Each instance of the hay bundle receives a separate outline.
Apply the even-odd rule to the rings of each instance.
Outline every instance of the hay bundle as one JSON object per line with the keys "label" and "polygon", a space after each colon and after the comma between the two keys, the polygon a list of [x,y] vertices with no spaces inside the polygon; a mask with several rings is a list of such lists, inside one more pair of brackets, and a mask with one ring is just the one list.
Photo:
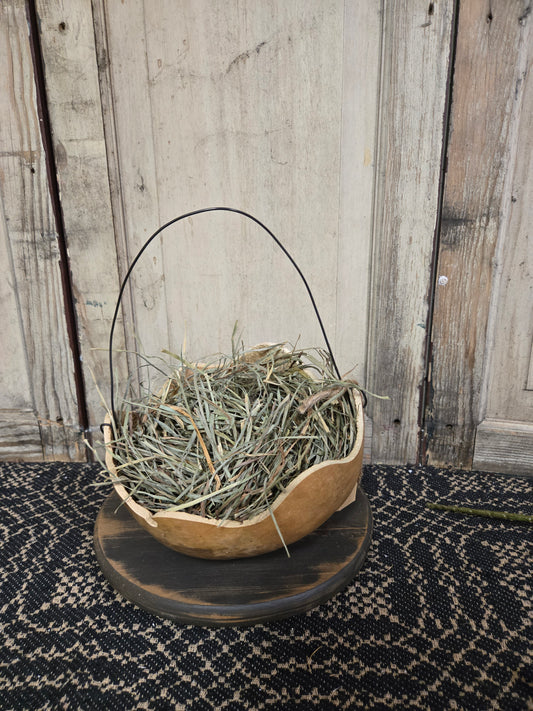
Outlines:
{"label": "hay bundle", "polygon": [[251,350],[234,348],[231,356],[217,355],[196,364],[178,356],[179,367],[170,373],[156,394],[148,393],[137,401],[125,400],[116,425],[113,447],[116,474],[110,474],[113,481],[122,483],[133,499],[150,511],[181,511],[219,520],[246,520],[267,509],[294,478],[307,468],[327,460],[344,458],[353,450],[356,436],[355,413],[349,391],[357,385],[353,381],[336,379],[333,375],[327,354],[319,350],[298,350],[278,344],[257,347]]}

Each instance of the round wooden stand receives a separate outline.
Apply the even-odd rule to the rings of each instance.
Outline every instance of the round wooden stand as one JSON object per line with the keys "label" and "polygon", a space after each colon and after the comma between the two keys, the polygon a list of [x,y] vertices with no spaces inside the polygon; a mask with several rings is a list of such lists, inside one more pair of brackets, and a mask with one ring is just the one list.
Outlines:
{"label": "round wooden stand", "polygon": [[105,576],[114,588],[130,601],[156,615],[186,624],[210,626],[249,625],[302,613],[320,604],[348,585],[364,562],[372,538],[372,517],[369,502],[364,492],[359,487],[356,501],[334,515],[316,531],[290,546],[290,559],[283,548],[261,556],[231,560],[207,560],[190,557],[166,548],[139,526],[124,506],[119,508],[120,500],[114,492],[108,496],[101,508],[95,524],[94,541],[97,560]]}

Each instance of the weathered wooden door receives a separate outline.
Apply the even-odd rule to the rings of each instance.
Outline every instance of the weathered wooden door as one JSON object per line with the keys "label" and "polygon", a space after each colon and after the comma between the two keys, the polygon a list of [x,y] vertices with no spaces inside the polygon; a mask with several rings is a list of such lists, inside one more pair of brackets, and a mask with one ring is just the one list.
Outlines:
{"label": "weathered wooden door", "polygon": [[[34,255],[40,230],[31,205],[49,205],[23,0],[3,3],[2,50],[10,67],[2,105],[2,172],[1,180],[5,258],[16,278],[3,287],[11,324],[2,369],[13,388],[5,387],[1,408],[20,411],[33,422],[55,420],[79,442],[80,382],[87,430],[96,429],[104,413],[93,377],[108,398],[105,348],[120,278],[138,249],[156,227],[183,211],[221,203],[253,212],[282,239],[310,281],[342,370],[350,370],[373,391],[391,398],[369,401],[369,454],[375,462],[447,464],[509,470],[508,438],[522,442],[517,464],[523,472],[531,468],[531,294],[527,229],[532,182],[525,145],[531,145],[531,19],[523,0],[504,0],[495,8],[483,1],[382,0],[373,4],[346,0],[239,2],[196,0],[129,0],[125,2],[36,0],[32,43],[43,59],[42,87],[49,115],[50,144],[45,153],[61,206],[59,233],[48,206],[46,234],[57,255],[46,262],[52,273],[42,274],[43,263],[33,256],[34,278],[25,283],[21,274],[19,230],[8,212],[20,214],[27,255]],[[191,356],[226,348],[235,320],[239,320],[247,343],[300,337],[303,345],[323,345],[306,296],[288,262],[252,227],[233,217],[203,216],[167,233],[137,267],[115,343],[157,354],[162,348],[179,349],[186,333]],[[72,352],[61,301],[71,298],[80,360]],[[134,357],[117,357],[118,382],[137,370]],[[32,314],[41,302],[57,315],[54,325]],[[56,267],[62,238],[68,250],[67,274]],[[31,150],[33,173],[26,174],[25,151]],[[63,343],[49,352],[32,343]],[[61,456],[73,456],[72,444],[64,443]],[[58,284],[70,279],[70,295]],[[45,375],[33,367],[36,357]]]}
{"label": "weathered wooden door", "polygon": [[533,140],[533,42],[529,4],[520,0],[491,4],[478,0],[460,4],[443,197],[440,218],[425,429],[428,461],[432,463],[518,473],[533,472],[533,296],[531,231],[533,196],[532,154]]}

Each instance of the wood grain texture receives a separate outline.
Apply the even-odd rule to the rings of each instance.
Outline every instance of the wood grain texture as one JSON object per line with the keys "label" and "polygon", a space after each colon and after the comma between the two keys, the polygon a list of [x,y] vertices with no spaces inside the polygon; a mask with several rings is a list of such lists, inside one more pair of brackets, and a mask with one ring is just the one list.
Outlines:
{"label": "wood grain texture", "polygon": [[[1,379],[0,394],[0,409],[11,408],[30,410],[34,407],[29,375],[27,367],[22,321],[16,288],[15,271],[3,199],[0,199],[0,263],[2,267],[4,278],[0,279],[0,305],[2,315],[0,345],[0,375]],[[6,180],[3,172],[1,178],[2,183]]]}
{"label": "wood grain texture", "polygon": [[[67,2],[60,0],[37,0],[37,7],[40,23],[48,105],[51,119],[54,149],[76,306],[78,332],[91,429],[96,428],[104,419],[104,409],[93,381],[93,375],[107,398],[109,377],[106,351],[111,321],[119,288],[117,261],[107,165],[91,4],[90,0]],[[119,385],[124,382],[124,366],[118,358],[116,373]],[[124,348],[120,322],[114,344],[116,348]]]}
{"label": "wood grain texture", "polygon": [[[167,35],[174,9],[172,2],[145,3],[148,61],[153,111],[159,129],[154,133],[161,215],[172,217],[176,195],[193,207],[214,203],[240,206],[264,220],[286,245],[310,279],[330,332],[335,322],[335,290],[342,66],[343,6],[340,2],[259,3],[248,13],[238,2],[184,2],[179,38]],[[248,343],[302,338],[304,344],[323,343],[303,289],[291,266],[261,232],[239,219],[214,217],[191,222],[184,239],[165,243],[166,261],[176,266],[177,287],[167,277],[167,304],[173,348],[179,347],[185,322],[189,324],[191,356],[228,348],[233,322],[240,320]],[[175,46],[187,47],[175,63]],[[180,171],[173,167],[179,155]]]}
{"label": "wood grain texture", "polygon": [[[47,459],[84,459],[84,453],[79,444],[80,438],[73,372],[72,356],[67,334],[63,304],[57,236],[48,189],[45,160],[41,140],[25,7],[23,0],[12,0],[1,5],[0,42],[0,59],[3,70],[0,76],[0,198],[2,202],[2,237],[9,261],[5,265],[7,279],[16,295],[17,313],[13,314],[13,299],[7,304],[8,316],[2,324],[2,340],[14,338],[15,322],[19,321],[24,352],[20,353],[20,341],[15,353],[9,352],[14,342],[3,345],[2,350],[11,359],[2,361],[2,384],[6,387],[1,406],[28,413],[27,408],[35,412],[34,418],[28,415],[32,432],[28,452],[30,459],[35,457],[37,438],[35,415],[39,420],[43,457]],[[27,424],[21,423],[20,438],[27,437]],[[20,377],[19,390],[12,379]],[[19,447],[17,458],[24,455]],[[26,368],[26,377],[20,372]]]}
{"label": "wood grain texture", "polygon": [[388,1],[384,4],[378,158],[376,178],[375,211],[371,301],[369,318],[368,385],[371,391],[390,397],[390,401],[370,399],[369,413],[373,423],[372,460],[379,462],[398,463],[415,462],[418,452],[418,428],[420,391],[425,375],[425,351],[434,237],[437,220],[439,181],[444,129],[444,119],[450,50],[453,3],[440,3]]}
{"label": "wood grain texture", "polygon": [[[364,371],[368,270],[371,230],[370,200],[372,185],[379,40],[379,12],[337,0],[283,3],[277,0],[249,5],[236,2],[144,2],[94,4],[100,45],[105,46],[109,69],[109,109],[115,132],[116,192],[123,217],[125,264],[157,226],[187,210],[220,204],[243,208],[264,221],[283,241],[309,278],[343,371],[358,365]],[[132,296],[135,327],[146,352],[157,354],[164,346],[179,352],[185,334],[192,359],[228,347],[235,320],[240,322],[246,343],[301,339],[302,345],[324,345],[304,289],[291,265],[262,232],[234,215],[201,216],[168,232],[139,265],[133,280]]]}
{"label": "wood grain texture", "polygon": [[516,476],[531,476],[533,472],[533,425],[529,423],[486,419],[477,428],[475,449],[473,461],[473,468],[483,471],[507,473]]}
{"label": "wood grain texture", "polygon": [[0,408],[0,461],[42,461],[44,455],[41,440],[41,431],[37,417],[32,409],[16,409]]}
{"label": "wood grain texture", "polygon": [[138,525],[125,508],[117,508],[120,499],[113,493],[105,501],[97,518],[94,535],[96,556],[104,574],[114,588],[128,599],[152,613],[185,624],[216,626],[254,624],[305,612],[329,598],[348,584],[364,562],[372,537],[372,518],[369,502],[361,489],[356,501],[333,516],[318,529],[290,547],[292,557],[288,558],[283,550],[245,559],[210,561],[190,557],[164,547]]}
{"label": "wood grain texture", "polygon": [[[510,224],[506,218],[512,196],[508,180],[514,157],[531,145],[531,134],[524,145],[518,145],[516,138],[525,88],[526,46],[531,47],[530,30],[531,19],[522,0],[508,0],[491,6],[483,0],[474,0],[460,5],[450,137],[438,260],[438,274],[447,277],[446,285],[437,286],[432,337],[433,353],[431,390],[426,422],[428,441],[428,462],[437,465],[451,464],[468,469],[472,463],[476,427],[482,419],[481,402],[483,369],[494,342],[487,342],[491,296],[498,300],[494,291],[495,259],[501,259],[506,277],[517,279],[518,283],[502,285],[499,318],[507,323],[496,337],[501,342],[493,356],[500,361],[500,371],[492,371],[492,377],[501,377],[501,366],[510,373],[490,394],[491,413],[500,419],[505,410],[501,397],[512,400],[518,387],[523,388],[527,377],[527,362],[514,351],[521,340],[509,334],[514,329],[531,329],[530,315],[517,308],[525,295],[519,284],[526,284],[526,268],[513,263],[520,253],[527,249],[525,226],[526,203],[512,208],[513,217]],[[524,159],[518,158],[517,167],[522,173],[517,188],[521,191],[527,183]],[[512,294],[516,285],[517,291],[509,300],[504,293]],[[500,402],[496,407],[493,397],[496,392]],[[515,380],[510,399],[508,387]],[[526,321],[518,322],[521,312]]]}
{"label": "wood grain texture", "polygon": [[[117,256],[121,278],[125,276],[129,265],[144,243],[160,224],[153,138],[153,131],[147,65],[143,2],[129,2],[127,8],[105,3],[101,0],[93,0],[93,17],[96,45],[99,58],[99,74],[112,202],[117,246]],[[160,241],[151,246],[150,252],[132,275],[128,292],[123,300],[123,312],[125,316],[125,339],[129,350],[157,354],[169,345],[165,288],[165,269]],[[135,357],[126,358],[129,372],[141,377]],[[138,318],[134,315],[136,311],[142,315]]]}
{"label": "wood grain texture", "polygon": [[367,332],[367,318],[369,303],[373,219],[372,202],[376,164],[376,136],[377,132],[381,41],[381,19],[379,3],[363,3],[347,0],[344,4],[344,21],[341,135],[340,154],[339,238],[337,252],[337,274],[335,348],[339,355],[340,367],[343,372],[355,367],[355,375],[363,384],[366,380]]}
{"label": "wood grain texture", "polygon": [[531,381],[533,336],[533,251],[530,238],[533,221],[533,49],[533,22],[529,20],[522,25],[519,44],[516,48],[516,82],[505,159],[505,175],[499,214],[499,227],[494,264],[494,284],[492,292],[483,381],[482,417],[491,419],[529,422],[533,425],[533,385]]}

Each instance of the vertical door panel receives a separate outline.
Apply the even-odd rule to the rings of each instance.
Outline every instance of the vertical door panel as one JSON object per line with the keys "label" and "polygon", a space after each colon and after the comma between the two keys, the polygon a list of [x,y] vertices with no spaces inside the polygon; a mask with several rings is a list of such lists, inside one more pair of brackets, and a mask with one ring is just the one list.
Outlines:
{"label": "vertical door panel", "polygon": [[[522,0],[512,0],[490,5],[483,0],[474,0],[460,5],[449,145],[447,155],[447,171],[441,220],[438,270],[432,338],[433,352],[430,398],[426,418],[429,463],[440,465],[448,464],[468,468],[472,465],[476,428],[482,418],[484,371],[488,390],[489,410],[495,406],[495,392],[515,402],[508,385],[518,379],[523,389],[527,376],[527,365],[518,363],[504,343],[523,348],[531,331],[530,310],[524,321],[514,323],[514,337],[488,329],[490,303],[494,303],[494,318],[501,323],[515,319],[515,306],[505,300],[505,292],[513,293],[516,304],[531,297],[518,277],[521,269],[515,263],[519,253],[526,249],[524,224],[508,222],[513,189],[510,180],[514,158],[531,150],[531,137],[517,144],[517,133],[527,77],[527,46],[531,47],[530,19]],[[514,279],[514,285],[499,290],[494,278],[503,264],[505,279]],[[502,377],[502,364],[508,376],[494,389],[488,382]],[[487,367],[493,349],[493,364],[500,359],[500,370]],[[522,170],[518,188],[528,180]],[[521,207],[511,210],[519,215]]]}
{"label": "vertical door panel", "polygon": [[[50,116],[54,155],[60,194],[76,313],[78,334],[90,427],[95,430],[103,420],[105,411],[96,383],[109,404],[107,344],[111,322],[119,287],[116,244],[109,183],[92,10],[90,0],[37,0],[46,85],[46,97]],[[117,358],[116,377],[120,388],[125,380],[123,363]],[[116,349],[124,349],[120,318],[114,344]]]}
{"label": "vertical door panel", "polygon": [[9,461],[21,459],[26,460],[40,460],[43,456],[39,423],[33,407],[33,400],[27,368],[25,349],[15,284],[14,272],[2,199],[0,201],[0,261],[3,277],[0,281],[0,302],[3,316],[1,325],[0,352],[1,383],[0,392],[0,460]]}
{"label": "vertical door panel", "polygon": [[516,49],[516,80],[506,162],[506,173],[501,204],[499,234],[496,248],[494,290],[490,311],[486,359],[483,378],[480,424],[477,429],[473,464],[475,468],[514,473],[533,473],[533,275],[533,251],[531,241],[531,226],[533,222],[533,176],[532,165],[533,143],[533,41],[531,23],[524,18],[519,43]]}
{"label": "vertical door panel", "polygon": [[2,320],[2,377],[1,416],[5,450],[0,439],[0,458],[39,458],[39,433],[42,457],[49,459],[83,459],[85,455],[81,439],[73,374],[73,361],[66,328],[57,236],[49,194],[45,159],[41,139],[25,6],[21,0],[11,0],[0,7],[0,57],[3,70],[0,74],[0,180],[2,263],[8,288],[3,288],[8,317]]}
{"label": "vertical door panel", "polygon": [[379,119],[379,156],[377,165],[371,305],[369,318],[368,383],[371,391],[390,398],[386,400],[370,399],[369,410],[373,423],[372,457],[374,461],[394,463],[415,462],[418,452],[419,414],[421,390],[425,377],[426,329],[428,318],[435,227],[438,219],[439,183],[453,18],[453,2],[438,3],[389,1],[385,3],[382,43],[381,97]]}

